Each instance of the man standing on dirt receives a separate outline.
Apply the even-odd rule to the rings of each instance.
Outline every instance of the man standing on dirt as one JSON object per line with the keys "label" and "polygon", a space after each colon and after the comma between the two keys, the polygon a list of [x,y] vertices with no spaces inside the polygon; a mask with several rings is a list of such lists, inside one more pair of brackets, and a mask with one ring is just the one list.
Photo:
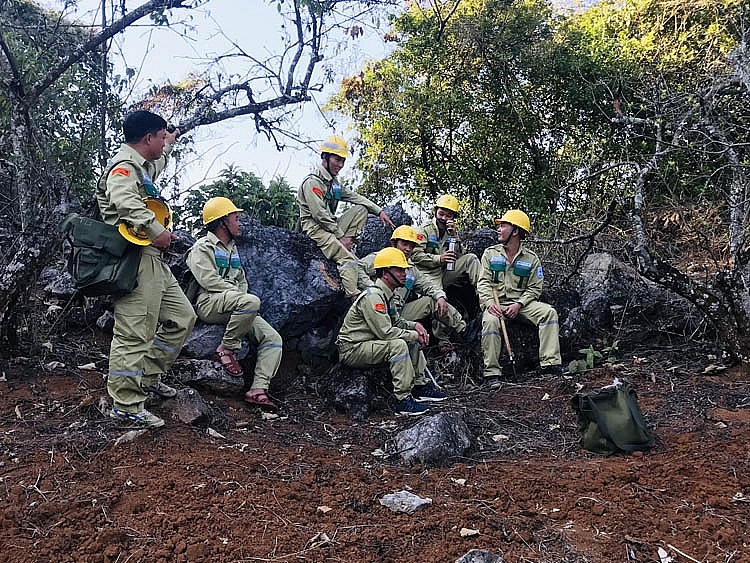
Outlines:
{"label": "man standing on dirt", "polygon": [[423,414],[430,408],[421,403],[443,401],[448,397],[425,378],[426,359],[420,348],[429,344],[429,334],[421,324],[403,319],[392,302],[394,289],[404,286],[408,264],[403,252],[395,248],[389,247],[378,252],[373,262],[377,279],[373,285],[359,294],[345,316],[337,341],[341,360],[344,364],[355,367],[364,367],[389,362],[392,378],[394,394],[398,402],[395,408],[396,415],[415,416]]}
{"label": "man standing on dirt", "polygon": [[[450,333],[463,334],[466,328],[466,323],[456,309],[448,303],[445,293],[441,287],[435,285],[413,265],[409,262],[418,241],[416,230],[409,225],[401,225],[394,230],[390,240],[391,246],[403,252],[409,265],[406,274],[405,286],[394,289],[393,302],[402,317],[415,322],[430,316],[432,323],[432,330],[439,348],[451,347]],[[377,253],[372,253],[359,260],[359,288],[363,290],[374,283],[375,274],[374,261]]]}
{"label": "man standing on dirt", "polygon": [[248,285],[234,238],[242,234],[239,217],[243,210],[236,207],[232,201],[224,197],[216,197],[208,200],[202,209],[203,222],[208,233],[196,241],[186,257],[186,262],[200,288],[195,301],[196,310],[200,319],[206,323],[226,324],[224,336],[215,353],[215,359],[219,361],[227,374],[236,377],[243,377],[243,371],[234,354],[241,346],[242,338],[247,334],[256,346],[257,354],[254,378],[250,389],[245,393],[245,401],[264,410],[275,411],[277,406],[268,398],[267,391],[271,380],[277,373],[282,357],[282,339],[276,330],[258,315],[262,303],[258,297],[248,292]]}
{"label": "man standing on dirt", "polygon": [[[455,221],[459,214],[459,201],[452,195],[446,194],[439,197],[435,204],[433,220],[421,226],[417,231],[419,241],[413,253],[412,262],[433,284],[443,290],[460,282],[461,278],[467,277],[472,286],[476,289],[477,283],[480,273],[480,264],[478,258],[472,253],[461,253],[461,245],[457,238],[457,231]],[[449,352],[453,349],[449,342],[441,347],[441,352]]]}
{"label": "man standing on dirt", "polygon": [[[345,140],[338,136],[331,136],[324,141],[320,147],[321,157],[321,165],[303,180],[297,196],[297,201],[299,206],[301,230],[311,238],[318,245],[325,257],[336,262],[347,298],[352,300],[357,297],[357,261],[353,253],[353,247],[370,213],[378,216],[383,224],[395,228],[389,216],[379,207],[367,198],[340,184],[337,177],[344,165],[348,154],[348,146]],[[349,202],[353,205],[337,218],[336,211],[339,201]]]}
{"label": "man standing on dirt", "polygon": [[522,242],[530,231],[530,220],[525,212],[512,209],[496,220],[499,244],[486,248],[481,261],[481,275],[478,286],[480,304],[483,310],[481,337],[484,361],[484,383],[494,389],[500,388],[502,372],[499,359],[502,349],[501,318],[512,320],[520,318],[538,327],[540,344],[539,349],[540,365],[543,373],[562,375],[558,319],[557,311],[548,304],[538,301],[542,291],[544,277],[541,262],[535,254],[523,246]]}
{"label": "man standing on dirt", "polygon": [[165,422],[144,408],[148,391],[167,399],[175,396],[177,391],[161,382],[161,377],[177,357],[196,320],[196,315],[169,268],[162,260],[162,251],[167,250],[175,236],[158,221],[144,200],[160,195],[152,182],[164,169],[179,130],[167,133],[167,123],[162,117],[147,111],[136,111],[128,116],[123,123],[124,143],[98,182],[96,193],[97,201],[103,221],[112,225],[125,224],[150,239],[150,245],[143,247],[138,274],[138,285],[132,293],[114,299],[114,333],[111,344],[107,388],[113,402],[112,417],[144,427],[161,427]]}

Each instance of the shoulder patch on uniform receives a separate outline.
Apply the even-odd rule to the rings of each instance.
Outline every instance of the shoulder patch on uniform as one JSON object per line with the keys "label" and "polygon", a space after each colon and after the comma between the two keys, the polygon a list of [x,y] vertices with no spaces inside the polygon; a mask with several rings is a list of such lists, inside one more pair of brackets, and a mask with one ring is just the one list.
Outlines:
{"label": "shoulder patch on uniform", "polygon": [[426,239],[425,238],[423,234],[419,233],[417,236],[418,241],[422,241]]}
{"label": "shoulder patch on uniform", "polygon": [[379,302],[374,305],[374,309],[378,312],[382,313],[386,313],[386,306],[383,302]]}
{"label": "shoulder patch on uniform", "polygon": [[324,192],[318,187],[316,186],[312,188],[313,193],[322,198],[324,196]]}
{"label": "shoulder patch on uniform", "polygon": [[130,176],[130,172],[131,171],[126,168],[120,167],[118,167],[113,169],[110,173],[110,176],[120,175],[126,177]]}
{"label": "shoulder patch on uniform", "polygon": [[537,269],[537,275],[539,279],[540,279],[544,278],[543,269],[540,265]]}

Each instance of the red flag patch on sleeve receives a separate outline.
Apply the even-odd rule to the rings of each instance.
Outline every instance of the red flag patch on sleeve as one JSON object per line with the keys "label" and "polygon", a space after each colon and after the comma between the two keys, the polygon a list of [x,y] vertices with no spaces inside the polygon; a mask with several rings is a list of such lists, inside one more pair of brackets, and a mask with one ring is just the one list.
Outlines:
{"label": "red flag patch on sleeve", "polygon": [[322,198],[324,196],[324,192],[317,186],[312,188],[313,194],[314,192],[317,196]]}
{"label": "red flag patch on sleeve", "polygon": [[384,303],[380,302],[374,305],[374,309],[378,312],[382,313],[386,313],[386,306]]}
{"label": "red flag patch on sleeve", "polygon": [[425,239],[424,235],[420,234],[417,234],[417,238],[420,242],[424,240],[426,240]]}
{"label": "red flag patch on sleeve", "polygon": [[113,169],[110,173],[111,176],[120,175],[126,177],[130,176],[130,172],[127,168],[118,167]]}

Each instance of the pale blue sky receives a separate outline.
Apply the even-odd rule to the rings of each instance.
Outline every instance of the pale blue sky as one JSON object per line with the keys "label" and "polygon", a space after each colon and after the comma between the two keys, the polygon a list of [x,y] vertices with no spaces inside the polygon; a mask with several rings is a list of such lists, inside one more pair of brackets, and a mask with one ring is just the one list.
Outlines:
{"label": "pale blue sky", "polygon": [[[149,86],[167,81],[179,82],[190,72],[200,72],[208,59],[230,51],[230,39],[260,59],[281,51],[281,19],[276,12],[276,3],[265,1],[210,0],[201,8],[194,10],[175,10],[170,22],[190,16],[194,29],[182,35],[175,29],[150,27],[146,18],[120,35],[110,50],[112,61],[121,69],[126,66],[139,69],[131,101],[136,100]],[[195,132],[200,159],[187,163],[180,173],[185,187],[209,181],[228,164],[235,164],[243,170],[257,174],[266,184],[275,176],[284,176],[294,187],[319,161],[319,155],[313,148],[287,141],[287,148],[282,152],[277,151],[272,142],[257,134],[251,118],[239,118],[199,129]],[[319,109],[336,89],[344,76],[358,72],[365,60],[384,57],[389,46],[382,41],[382,31],[364,27],[364,36],[356,40],[348,39],[341,30],[336,30],[329,39],[326,61],[317,68],[313,83],[323,83],[323,71],[326,66],[332,70],[335,80],[320,93],[314,93],[315,100],[296,110],[287,127],[306,140],[319,139],[331,134],[339,134],[350,140],[353,134],[338,116],[336,129],[329,129]],[[83,23],[101,25],[100,0],[79,0],[76,7],[69,7],[66,15]],[[57,10],[64,9],[62,0],[42,0],[43,4]],[[345,179],[354,168],[352,158],[340,176]],[[126,8],[131,10],[143,3],[126,0]],[[237,72],[230,60],[225,63],[226,73]]]}

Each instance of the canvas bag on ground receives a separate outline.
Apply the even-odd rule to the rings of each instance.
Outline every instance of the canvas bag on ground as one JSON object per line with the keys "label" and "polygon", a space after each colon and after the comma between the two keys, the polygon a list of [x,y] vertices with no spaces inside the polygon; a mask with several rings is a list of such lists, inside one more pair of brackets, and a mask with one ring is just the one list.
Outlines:
{"label": "canvas bag on ground", "polygon": [[137,285],[138,272],[141,255],[141,249],[123,238],[116,227],[94,219],[80,216],[74,213],[68,216],[60,225],[60,229],[66,236],[71,246],[67,267],[76,288],[81,294],[91,297],[106,295],[120,296],[132,292]]}
{"label": "canvas bag on ground", "polygon": [[648,432],[640,409],[638,405],[636,393],[627,381],[616,379],[613,384],[588,393],[577,393],[570,403],[577,415],[582,447],[592,452],[608,455],[622,451],[627,452],[647,450],[653,446],[653,439]]}

